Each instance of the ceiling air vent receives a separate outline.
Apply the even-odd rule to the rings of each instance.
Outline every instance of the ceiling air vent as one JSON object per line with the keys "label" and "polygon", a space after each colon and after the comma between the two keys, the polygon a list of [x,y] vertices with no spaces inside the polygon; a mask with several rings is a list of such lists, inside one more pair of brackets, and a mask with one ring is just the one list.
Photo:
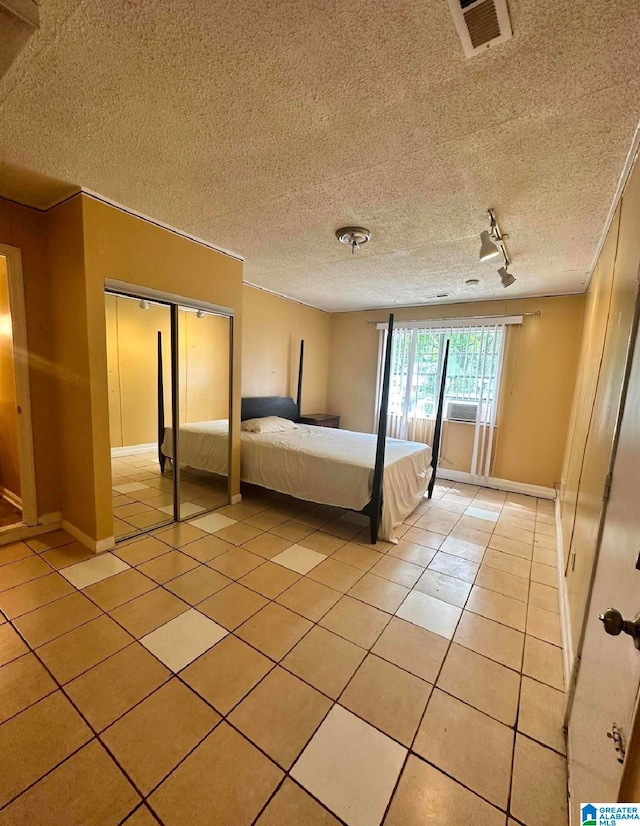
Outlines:
{"label": "ceiling air vent", "polygon": [[512,32],[508,9],[506,0],[448,0],[458,34],[461,40],[464,52],[467,57],[471,57],[512,38]]}

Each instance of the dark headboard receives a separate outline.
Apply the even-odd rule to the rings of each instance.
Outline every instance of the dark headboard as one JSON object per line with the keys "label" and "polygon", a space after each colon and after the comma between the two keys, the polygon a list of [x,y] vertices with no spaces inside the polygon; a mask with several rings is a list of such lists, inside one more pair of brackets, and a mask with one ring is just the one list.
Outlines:
{"label": "dark headboard", "polygon": [[270,416],[276,416],[294,421],[298,421],[299,415],[298,406],[291,397],[249,397],[241,399],[241,420],[244,421],[248,419],[265,417]]}

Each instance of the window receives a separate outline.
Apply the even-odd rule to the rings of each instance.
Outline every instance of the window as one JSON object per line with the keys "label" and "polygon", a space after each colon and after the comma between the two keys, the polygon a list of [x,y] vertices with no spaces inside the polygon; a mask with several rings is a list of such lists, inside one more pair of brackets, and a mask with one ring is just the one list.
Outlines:
{"label": "window", "polygon": [[[522,316],[498,316],[489,318],[461,319],[453,325],[445,320],[402,322],[393,328],[392,341],[387,434],[391,437],[432,444],[447,343],[449,348],[445,387],[443,415],[448,440],[464,439],[463,454],[469,449],[469,480],[481,480],[490,476],[494,433],[496,421],[501,372],[507,325],[522,323]],[[377,323],[380,335],[377,409],[380,401],[382,371],[388,324]],[[449,422],[468,422],[474,429],[470,449],[468,436],[457,427],[449,428]]]}
{"label": "window", "polygon": [[[414,419],[435,418],[446,343],[449,340],[449,355],[445,393],[445,416],[452,418],[460,417],[464,420],[476,421],[475,410],[480,407],[480,421],[489,421],[496,394],[496,380],[498,375],[504,330],[502,326],[461,329],[395,329],[393,335],[389,414]],[[453,402],[467,407],[452,407]]]}

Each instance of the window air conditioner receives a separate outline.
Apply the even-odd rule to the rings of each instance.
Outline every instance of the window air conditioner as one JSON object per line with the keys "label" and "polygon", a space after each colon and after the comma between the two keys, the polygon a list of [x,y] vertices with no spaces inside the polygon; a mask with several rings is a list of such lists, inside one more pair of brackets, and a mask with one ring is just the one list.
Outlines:
{"label": "window air conditioner", "polygon": [[454,421],[475,423],[477,416],[478,402],[467,402],[463,403],[459,402],[449,402],[447,408],[447,420]]}

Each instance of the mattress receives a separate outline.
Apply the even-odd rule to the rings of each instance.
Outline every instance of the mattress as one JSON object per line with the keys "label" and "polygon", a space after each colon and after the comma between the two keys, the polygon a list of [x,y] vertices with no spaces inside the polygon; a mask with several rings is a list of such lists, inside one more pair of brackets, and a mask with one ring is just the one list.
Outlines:
{"label": "mattress", "polygon": [[[241,480],[304,500],[359,511],[370,501],[377,439],[375,435],[337,429],[302,425],[295,429],[273,434],[241,433]],[[394,531],[415,508],[424,496],[431,474],[431,448],[426,444],[388,438],[386,445],[382,519],[379,532],[380,538],[395,541]],[[185,424],[179,428],[182,464],[216,473],[226,473],[228,423],[224,421]],[[168,427],[163,446],[164,455],[170,456],[171,435]]]}

